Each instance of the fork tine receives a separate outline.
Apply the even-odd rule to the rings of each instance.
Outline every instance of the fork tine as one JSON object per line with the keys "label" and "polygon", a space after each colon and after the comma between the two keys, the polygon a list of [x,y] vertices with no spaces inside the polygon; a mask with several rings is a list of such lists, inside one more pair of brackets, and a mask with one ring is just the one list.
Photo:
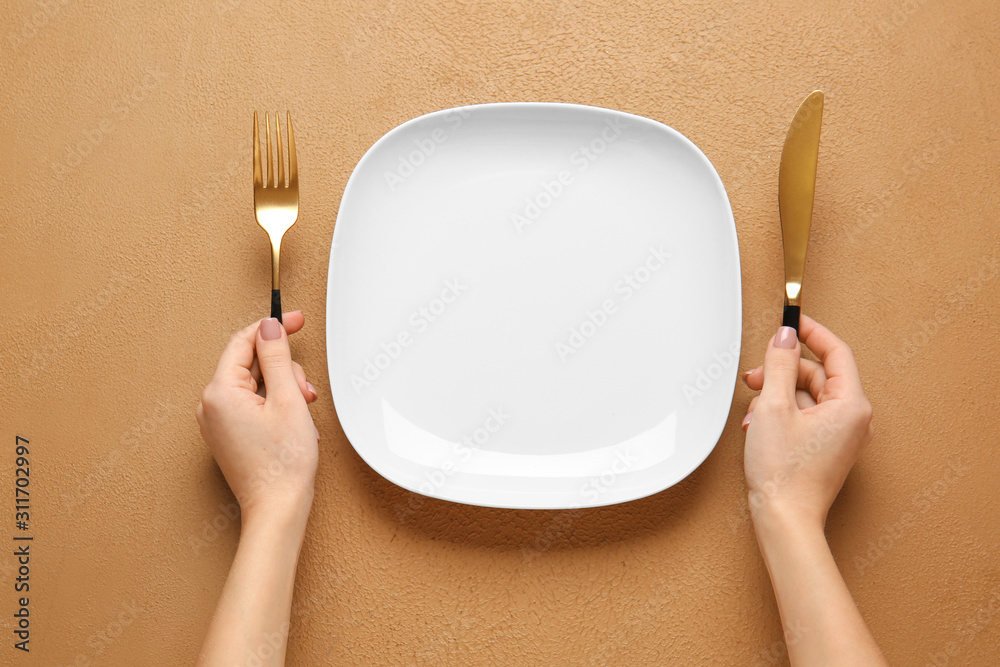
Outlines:
{"label": "fork tine", "polygon": [[282,146],[282,136],[280,126],[280,118],[278,112],[275,112],[276,151],[277,161],[277,187],[285,187],[284,164],[284,156]]}
{"label": "fork tine", "polygon": [[298,182],[296,153],[292,123],[290,117],[290,112],[286,111],[286,122],[288,134],[289,173],[289,187],[297,188]]}
{"label": "fork tine", "polygon": [[265,111],[265,126],[267,138],[266,154],[267,158],[267,182],[264,187],[275,187],[273,169],[272,146],[272,139],[270,130],[269,113]]}
{"label": "fork tine", "polygon": [[262,177],[261,156],[259,134],[258,116],[255,110],[253,121],[253,170],[254,188],[260,188],[263,184]]}

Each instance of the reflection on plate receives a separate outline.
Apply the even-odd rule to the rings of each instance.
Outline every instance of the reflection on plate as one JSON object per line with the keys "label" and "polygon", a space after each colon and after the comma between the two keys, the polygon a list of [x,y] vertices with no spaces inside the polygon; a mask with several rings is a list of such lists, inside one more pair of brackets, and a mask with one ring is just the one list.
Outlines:
{"label": "reflection on plate", "polygon": [[334,235],[329,275],[327,321],[329,371],[338,417],[349,440],[365,461],[391,482],[429,496],[476,505],[522,508],[569,508],[604,505],[640,498],[671,486],[693,471],[715,447],[730,410],[740,352],[741,292],[738,245],[732,213],[722,183],[707,158],[684,136],[656,121],[612,110],[565,104],[520,103],[479,105],[436,112],[407,122],[382,137],[364,156],[347,183]]}

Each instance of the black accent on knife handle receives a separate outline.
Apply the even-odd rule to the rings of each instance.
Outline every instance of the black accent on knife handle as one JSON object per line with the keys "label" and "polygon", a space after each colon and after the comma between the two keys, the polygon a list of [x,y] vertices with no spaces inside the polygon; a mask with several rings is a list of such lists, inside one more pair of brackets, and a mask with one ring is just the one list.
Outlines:
{"label": "black accent on knife handle", "polygon": [[280,290],[276,289],[272,289],[271,294],[271,313],[270,317],[277,318],[279,322],[282,322],[282,314],[281,307]]}
{"label": "black accent on knife handle", "polygon": [[783,319],[782,326],[791,327],[797,331],[798,331],[800,318],[800,307],[795,305],[789,305],[785,304],[783,312]]}

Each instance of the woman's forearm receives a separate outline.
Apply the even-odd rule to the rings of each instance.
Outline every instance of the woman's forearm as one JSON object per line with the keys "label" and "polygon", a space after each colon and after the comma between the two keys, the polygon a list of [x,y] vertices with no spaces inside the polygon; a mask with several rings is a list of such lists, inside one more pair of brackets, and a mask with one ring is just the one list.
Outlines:
{"label": "woman's forearm", "polygon": [[297,561],[304,534],[309,509],[306,505],[289,509],[274,508],[262,513],[245,516],[237,552],[203,645],[197,664],[203,667],[234,664],[283,665],[287,641],[290,611]]}
{"label": "woman's forearm", "polygon": [[769,507],[754,513],[754,523],[759,545],[770,575],[782,622],[791,665],[828,666],[862,666],[887,664],[856,606],[832,556],[821,523],[802,520],[778,507]]}

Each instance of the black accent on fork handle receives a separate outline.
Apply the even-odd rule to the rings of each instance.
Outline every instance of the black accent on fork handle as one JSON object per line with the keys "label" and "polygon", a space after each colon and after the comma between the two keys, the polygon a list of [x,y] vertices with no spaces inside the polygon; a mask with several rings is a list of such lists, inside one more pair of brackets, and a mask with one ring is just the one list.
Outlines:
{"label": "black accent on fork handle", "polygon": [[278,319],[279,323],[282,323],[282,314],[281,307],[280,290],[276,289],[272,289],[271,294],[271,312],[270,317]]}
{"label": "black accent on fork handle", "polygon": [[799,330],[800,312],[800,307],[795,305],[789,305],[784,305],[782,326],[791,327],[797,331]]}

